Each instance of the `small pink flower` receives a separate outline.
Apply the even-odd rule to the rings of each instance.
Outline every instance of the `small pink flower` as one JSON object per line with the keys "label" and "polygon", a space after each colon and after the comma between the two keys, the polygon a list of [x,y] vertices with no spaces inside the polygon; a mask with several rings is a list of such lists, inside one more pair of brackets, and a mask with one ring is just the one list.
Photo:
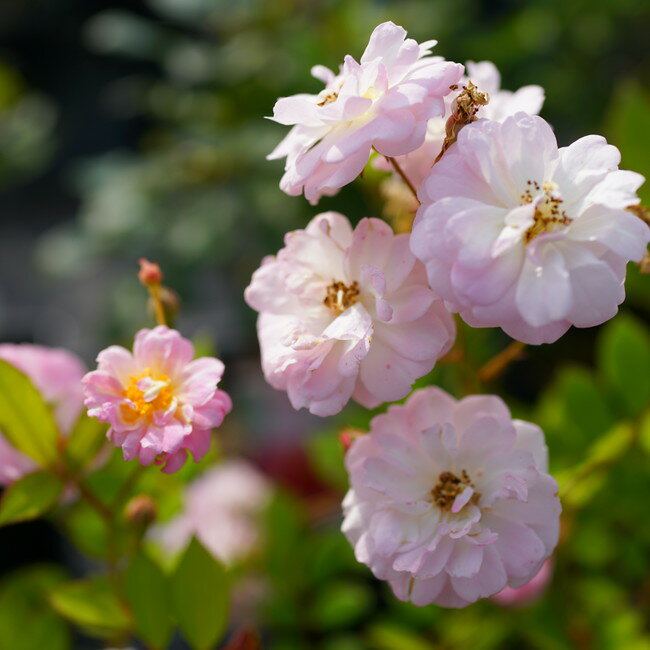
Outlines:
{"label": "small pink flower", "polygon": [[258,517],[270,498],[271,486],[264,476],[250,464],[242,460],[229,460],[209,470],[189,485],[185,493],[183,511],[175,519],[154,529],[152,535],[169,554],[177,553],[185,547],[193,535],[219,560],[229,565],[246,556],[257,546],[260,540]]}
{"label": "small pink flower", "polygon": [[538,600],[546,590],[551,580],[553,572],[553,564],[552,559],[548,558],[544,563],[536,575],[527,583],[517,588],[507,587],[492,596],[491,600],[505,607],[521,607],[532,603]]}
{"label": "small pink flower", "polygon": [[322,196],[334,194],[360,174],[368,160],[373,147],[382,155],[393,156],[405,154],[419,147],[424,140],[428,119],[444,114],[444,97],[461,77],[464,66],[429,55],[436,41],[428,41],[422,44],[406,37],[406,31],[389,21],[375,28],[360,62],[347,55],[338,75],[323,66],[313,67],[312,74],[327,86],[319,95],[301,94],[279,99],[274,108],[274,121],[294,127],[268,158],[286,158],[285,173],[279,186],[289,195],[302,194],[314,205]]}
{"label": "small pink flower", "polygon": [[421,203],[411,237],[411,250],[426,264],[430,285],[471,327],[500,327],[515,339],[534,344],[556,341],[570,326],[591,327],[612,318],[623,300],[626,262],[642,260],[650,235],[650,227],[625,209],[640,202],[635,192],[645,179],[637,173],[619,170],[620,152],[601,137],[591,134],[560,150],[549,124],[539,117],[519,113],[501,123],[482,119],[462,129],[457,142],[445,154],[418,190]]}
{"label": "small pink flower", "polygon": [[199,461],[209,449],[211,430],[220,425],[232,406],[229,396],[217,387],[225,368],[220,360],[206,357],[194,360],[193,345],[176,331],[162,325],[152,330],[144,329],[138,332],[135,338],[133,353],[119,346],[111,346],[98,355],[98,369],[84,376],[86,404],[89,415],[110,424],[108,436],[115,446],[122,446],[125,461],[137,458],[142,465],[165,464],[163,472],[172,473],[180,469],[187,459],[187,450],[191,451],[195,461]]}
{"label": "small pink flower", "polygon": [[558,542],[560,506],[555,480],[547,473],[547,451],[542,431],[534,424],[512,419],[506,405],[497,396],[471,396],[458,401],[436,387],[417,390],[404,405],[394,405],[372,420],[370,433],[356,440],[345,458],[352,486],[343,503],[345,517],[342,528],[354,548],[357,560],[369,566],[377,578],[387,580],[398,598],[422,606],[432,603],[447,607],[461,607],[498,592],[507,586],[519,587],[535,576]]}
{"label": "small pink flower", "polygon": [[[488,104],[478,108],[477,117],[502,122],[508,117],[520,112],[531,114],[538,114],[544,101],[544,90],[540,86],[534,85],[525,86],[514,92],[501,89],[501,76],[495,65],[489,61],[474,62],[469,60],[466,64],[466,76],[458,83],[459,88],[445,97],[445,117],[434,117],[429,121],[425,141],[419,148],[403,156],[397,157],[398,163],[414,186],[418,187],[429,174],[436,158],[441,151],[445,136],[446,121],[451,115],[453,102],[460,93],[464,84],[471,80],[481,92],[486,92],[490,98]],[[393,171],[392,166],[384,158],[378,157],[375,166],[386,171]]]}
{"label": "small pink flower", "polygon": [[[46,402],[52,406],[55,418],[62,434],[69,434],[81,413],[83,402],[82,380],[85,370],[83,363],[77,356],[65,350],[27,344],[0,344],[0,358],[16,367],[29,377]],[[36,465],[32,460],[13,448],[9,442],[0,434],[0,485],[6,485],[36,469]]]}
{"label": "small pink flower", "polygon": [[258,329],[264,374],[270,385],[287,392],[294,408],[307,407],[314,414],[324,416],[337,414],[351,397],[368,408],[405,397],[416,379],[430,372],[436,360],[451,347],[455,332],[453,320],[435,294],[428,288],[423,268],[408,249],[408,235],[395,235],[386,223],[377,219],[363,219],[353,231],[348,220],[338,213],[328,212],[315,217],[305,229],[289,233],[285,239],[286,246],[274,257],[266,258],[244,294],[248,304],[259,312]]}

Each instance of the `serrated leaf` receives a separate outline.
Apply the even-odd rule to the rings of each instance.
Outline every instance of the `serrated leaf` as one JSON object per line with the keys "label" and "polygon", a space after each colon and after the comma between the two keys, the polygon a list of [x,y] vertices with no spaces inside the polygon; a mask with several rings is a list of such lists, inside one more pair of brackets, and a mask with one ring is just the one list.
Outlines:
{"label": "serrated leaf", "polygon": [[6,489],[0,501],[0,526],[34,519],[45,513],[56,503],[64,489],[64,485],[60,479],[46,471],[39,471],[27,475],[18,480]]}
{"label": "serrated leaf", "polygon": [[58,458],[57,445],[59,433],[52,411],[28,377],[12,365],[0,359],[0,429],[13,446],[34,460],[42,467],[52,465]]}
{"label": "serrated leaf", "polygon": [[122,607],[107,578],[101,576],[79,581],[69,582],[59,586],[49,592],[49,601],[55,611],[91,635],[101,637],[111,637],[117,634],[126,634],[131,627],[126,613]]}
{"label": "serrated leaf", "polygon": [[607,383],[615,394],[624,415],[635,416],[650,404],[650,335],[644,325],[625,313],[608,323],[601,336],[598,350],[600,367],[604,374]]}
{"label": "serrated leaf", "polygon": [[166,648],[173,632],[173,612],[171,602],[169,580],[161,568],[149,556],[146,552],[140,551],[134,558],[126,571],[125,580],[125,586],[127,598],[133,613],[136,634],[153,649],[159,649]]}
{"label": "serrated leaf", "polygon": [[96,456],[106,441],[106,437],[107,425],[98,421],[97,419],[88,417],[84,412],[79,419],[67,440],[66,449],[66,453],[69,460],[75,469],[80,470],[84,469]]}
{"label": "serrated leaf", "polygon": [[181,559],[171,579],[172,601],[181,631],[186,639],[195,650],[209,650],[219,641],[225,632],[228,620],[228,612],[229,600],[227,578],[224,567],[201,544],[197,539],[193,538]]}

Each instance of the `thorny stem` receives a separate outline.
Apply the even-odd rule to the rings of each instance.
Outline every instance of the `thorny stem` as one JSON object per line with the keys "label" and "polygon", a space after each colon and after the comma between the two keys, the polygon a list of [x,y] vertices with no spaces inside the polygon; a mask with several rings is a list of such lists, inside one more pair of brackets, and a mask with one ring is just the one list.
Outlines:
{"label": "thorny stem", "polygon": [[407,176],[395,158],[387,156],[385,156],[386,160],[392,165],[395,170],[399,175],[418,201],[419,201],[416,188]]}
{"label": "thorny stem", "polygon": [[519,341],[512,341],[507,347],[492,358],[482,367],[478,371],[477,375],[480,382],[490,382],[501,376],[510,363],[521,358],[524,349],[526,344]]}

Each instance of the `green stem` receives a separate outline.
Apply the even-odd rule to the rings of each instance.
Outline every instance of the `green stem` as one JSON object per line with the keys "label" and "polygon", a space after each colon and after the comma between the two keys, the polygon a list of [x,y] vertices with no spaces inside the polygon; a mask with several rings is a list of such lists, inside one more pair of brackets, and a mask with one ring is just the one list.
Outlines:
{"label": "green stem", "polygon": [[131,472],[120,488],[113,502],[113,508],[116,510],[126,502],[131,492],[146,469],[146,467],[141,465],[139,463],[135,465],[135,469]]}

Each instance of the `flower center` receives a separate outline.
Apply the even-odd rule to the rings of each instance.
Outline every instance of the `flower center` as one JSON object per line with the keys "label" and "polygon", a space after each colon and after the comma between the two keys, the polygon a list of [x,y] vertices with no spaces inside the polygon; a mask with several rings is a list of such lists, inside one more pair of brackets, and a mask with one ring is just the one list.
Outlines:
{"label": "flower center", "polygon": [[150,419],[155,411],[167,411],[174,398],[169,378],[163,374],[153,377],[150,369],[146,369],[142,374],[131,377],[128,385],[123,392],[123,397],[130,402],[121,406],[122,417],[128,422],[133,422],[142,417]]}
{"label": "flower center", "polygon": [[323,302],[325,306],[338,315],[356,303],[360,292],[358,284],[355,280],[351,285],[347,286],[342,282],[333,280],[331,285],[327,286],[327,294]]}
{"label": "flower center", "polygon": [[535,199],[531,191],[533,188],[536,192],[543,191],[543,199],[537,203],[534,215],[534,223],[526,231],[524,235],[524,240],[527,244],[540,234],[546,232],[552,232],[570,224],[573,220],[568,217],[564,209],[562,208],[563,200],[554,193],[557,189],[557,184],[552,182],[544,181],[541,186],[535,181],[527,180],[528,188],[520,196],[524,203],[532,203]]}
{"label": "flower center", "polygon": [[[463,492],[468,487],[475,488],[468,475],[465,470],[461,470],[460,477],[456,476],[453,472],[445,471],[440,474],[438,482],[431,492],[432,499],[439,508],[444,511],[450,511],[457,496]],[[475,490],[468,503],[477,505],[481,495]]]}
{"label": "flower center", "polygon": [[316,104],[319,106],[323,106],[336,101],[339,95],[337,91],[328,91],[327,89],[322,91],[319,95],[319,99],[322,100]]}

